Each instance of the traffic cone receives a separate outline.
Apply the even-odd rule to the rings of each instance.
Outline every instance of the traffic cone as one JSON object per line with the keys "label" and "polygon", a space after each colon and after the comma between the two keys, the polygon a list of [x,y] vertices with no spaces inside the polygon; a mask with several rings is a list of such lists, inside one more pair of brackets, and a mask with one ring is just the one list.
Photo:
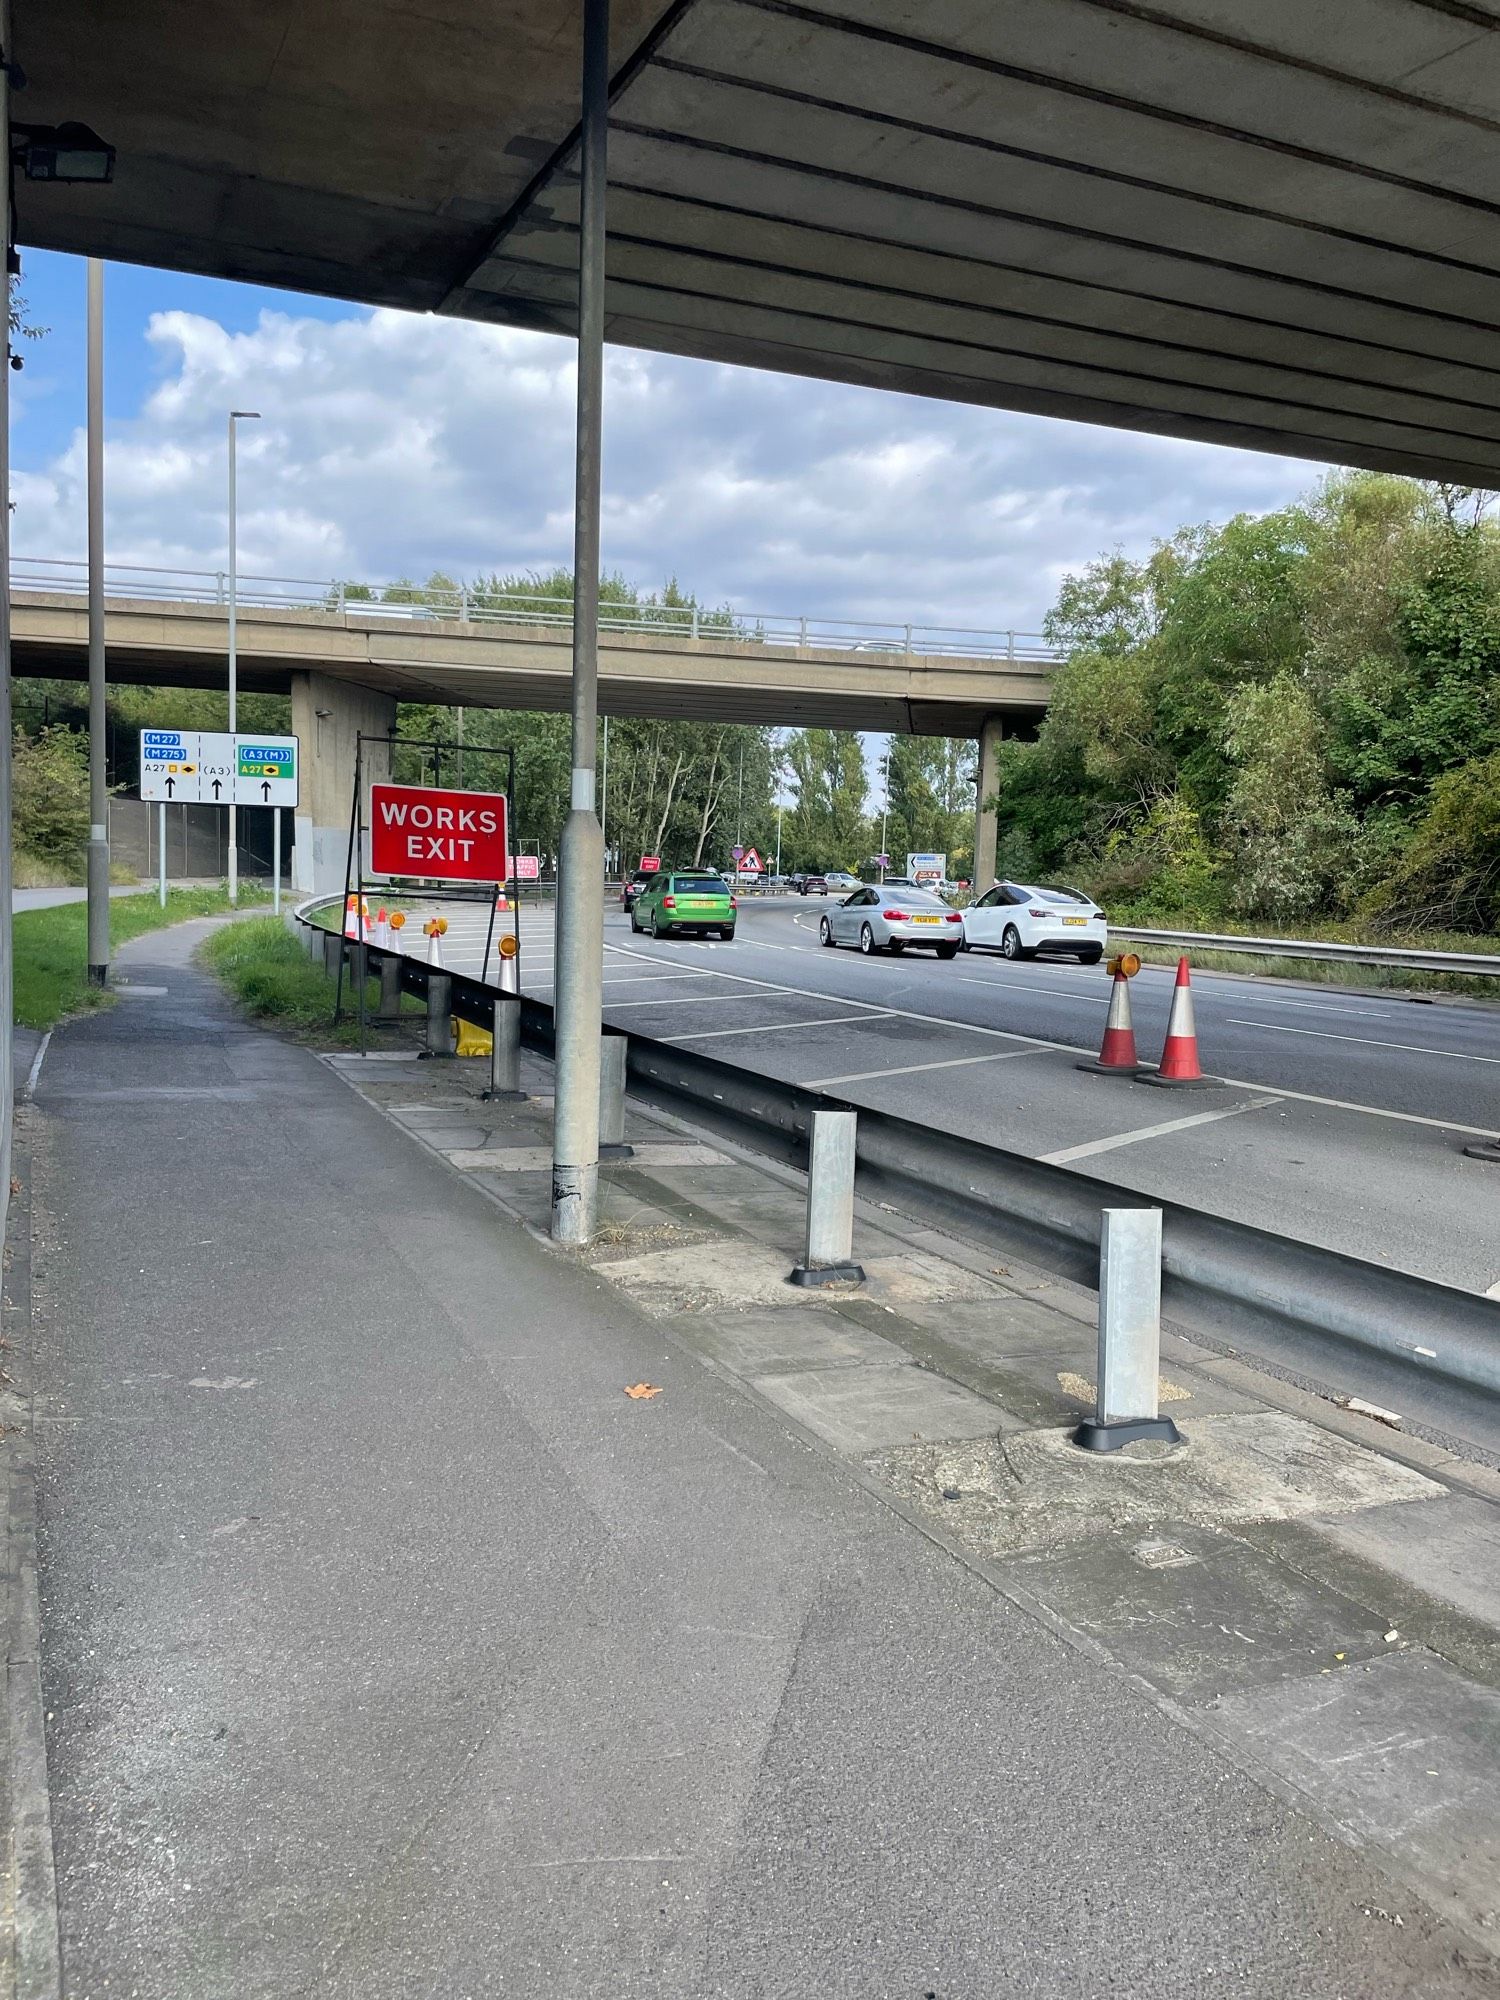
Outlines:
{"label": "traffic cone", "polygon": [[1077,1063],[1076,1068],[1090,1073],[1136,1075],[1142,1067],[1138,1057],[1132,1021],[1128,979],[1122,971],[1115,971],[1109,1006],[1098,1059]]}
{"label": "traffic cone", "polygon": [[1199,1059],[1188,959],[1184,955],[1179,961],[1170,1015],[1160,1064],[1157,1070],[1142,1077],[1141,1081],[1166,1087],[1185,1088],[1210,1088],[1215,1080],[1204,1076]]}
{"label": "traffic cone", "polygon": [[447,929],[446,921],[440,918],[433,918],[426,927],[429,943],[427,961],[429,967],[443,969],[443,960],[440,941],[442,933]]}
{"label": "traffic cone", "polygon": [[508,914],[510,910],[510,905],[505,892],[502,888],[497,895],[495,906],[496,914]]}
{"label": "traffic cone", "polygon": [[398,953],[402,950],[403,940],[402,934],[406,921],[404,912],[394,909],[390,914],[388,927],[389,931],[389,949]]}
{"label": "traffic cone", "polygon": [[384,950],[390,949],[391,941],[387,909],[383,906],[379,906],[377,912],[373,942],[377,948]]}
{"label": "traffic cone", "polygon": [[346,938],[358,939],[359,935],[358,907],[359,901],[357,895],[351,893],[346,896],[346,902],[343,933]]}

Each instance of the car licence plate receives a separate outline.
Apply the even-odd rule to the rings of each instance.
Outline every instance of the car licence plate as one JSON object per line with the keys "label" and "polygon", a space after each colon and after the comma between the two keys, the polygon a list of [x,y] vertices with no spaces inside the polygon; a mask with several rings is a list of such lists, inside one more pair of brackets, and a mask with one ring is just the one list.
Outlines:
{"label": "car licence plate", "polygon": [[908,921],[919,924],[926,924],[933,925],[941,923],[943,918],[933,915],[913,915]]}
{"label": "car licence plate", "polygon": [[1089,920],[1085,917],[1069,916],[1065,916],[1062,920],[1065,926],[1085,926]]}
{"label": "car licence plate", "polygon": [[718,907],[717,899],[709,898],[683,899],[682,907],[686,909],[710,909]]}

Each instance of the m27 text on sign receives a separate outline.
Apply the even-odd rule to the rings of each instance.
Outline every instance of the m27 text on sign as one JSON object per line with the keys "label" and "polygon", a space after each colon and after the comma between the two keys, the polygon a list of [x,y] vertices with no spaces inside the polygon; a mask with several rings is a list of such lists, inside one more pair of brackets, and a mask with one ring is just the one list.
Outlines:
{"label": "m27 text on sign", "polygon": [[505,795],[379,783],[371,787],[371,870],[374,874],[456,881],[503,883],[507,876],[506,800]]}

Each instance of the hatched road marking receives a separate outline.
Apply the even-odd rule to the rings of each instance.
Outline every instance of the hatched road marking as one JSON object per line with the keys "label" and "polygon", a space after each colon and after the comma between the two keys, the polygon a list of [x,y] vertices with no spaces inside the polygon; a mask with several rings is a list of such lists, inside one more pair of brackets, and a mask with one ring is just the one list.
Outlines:
{"label": "hatched road marking", "polygon": [[916,1074],[928,1071],[1008,1060],[1037,1053],[1034,1049],[1016,1049],[897,1067],[808,1080],[799,1087],[810,1089],[819,1089],[861,1081]]}
{"label": "hatched road marking", "polygon": [[1041,1163],[1060,1165],[1187,1129],[1238,1116],[1282,1101],[1279,1096],[1264,1096],[1236,1106],[1190,1115],[1109,1137],[1083,1143],[1038,1156]]}
{"label": "hatched road marking", "polygon": [[[712,1039],[749,1034],[785,1032],[795,1029],[807,1029],[869,1019],[870,1015],[847,1015],[828,1018],[779,1023],[759,1024],[745,1027],[672,1035],[661,1039],[674,1043]],[[891,1012],[895,1010],[873,1010],[877,1012]],[[740,996],[748,999],[755,996]]]}
{"label": "hatched road marking", "polygon": [[1245,1025],[1267,1031],[1342,1042],[1444,1058],[1470,1061],[1500,1066],[1500,1057],[1445,1050],[1423,1045],[1415,1045],[1306,1029],[1285,1025],[1230,1017],[1230,1025]]}

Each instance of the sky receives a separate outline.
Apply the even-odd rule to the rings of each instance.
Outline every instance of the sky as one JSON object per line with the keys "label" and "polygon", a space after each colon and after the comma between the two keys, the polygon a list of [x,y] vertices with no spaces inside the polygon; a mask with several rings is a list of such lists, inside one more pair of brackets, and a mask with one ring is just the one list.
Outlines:
{"label": "sky", "polygon": [[[1064,575],[1117,546],[1136,556],[1182,524],[1275,508],[1316,481],[1321,467],[1281,458],[611,347],[606,362],[604,565],[649,590],[672,578],[710,604],[781,615],[1036,633]],[[110,563],[216,570],[226,562],[226,418],[231,406],[263,412],[240,432],[240,571],[248,575],[373,581],[543,569],[571,562],[573,359],[568,340],[125,266],[106,269],[106,547]],[[20,288],[45,338],[21,344],[26,366],[12,379],[14,536],[17,560],[84,556],[84,261],[28,252]]]}

